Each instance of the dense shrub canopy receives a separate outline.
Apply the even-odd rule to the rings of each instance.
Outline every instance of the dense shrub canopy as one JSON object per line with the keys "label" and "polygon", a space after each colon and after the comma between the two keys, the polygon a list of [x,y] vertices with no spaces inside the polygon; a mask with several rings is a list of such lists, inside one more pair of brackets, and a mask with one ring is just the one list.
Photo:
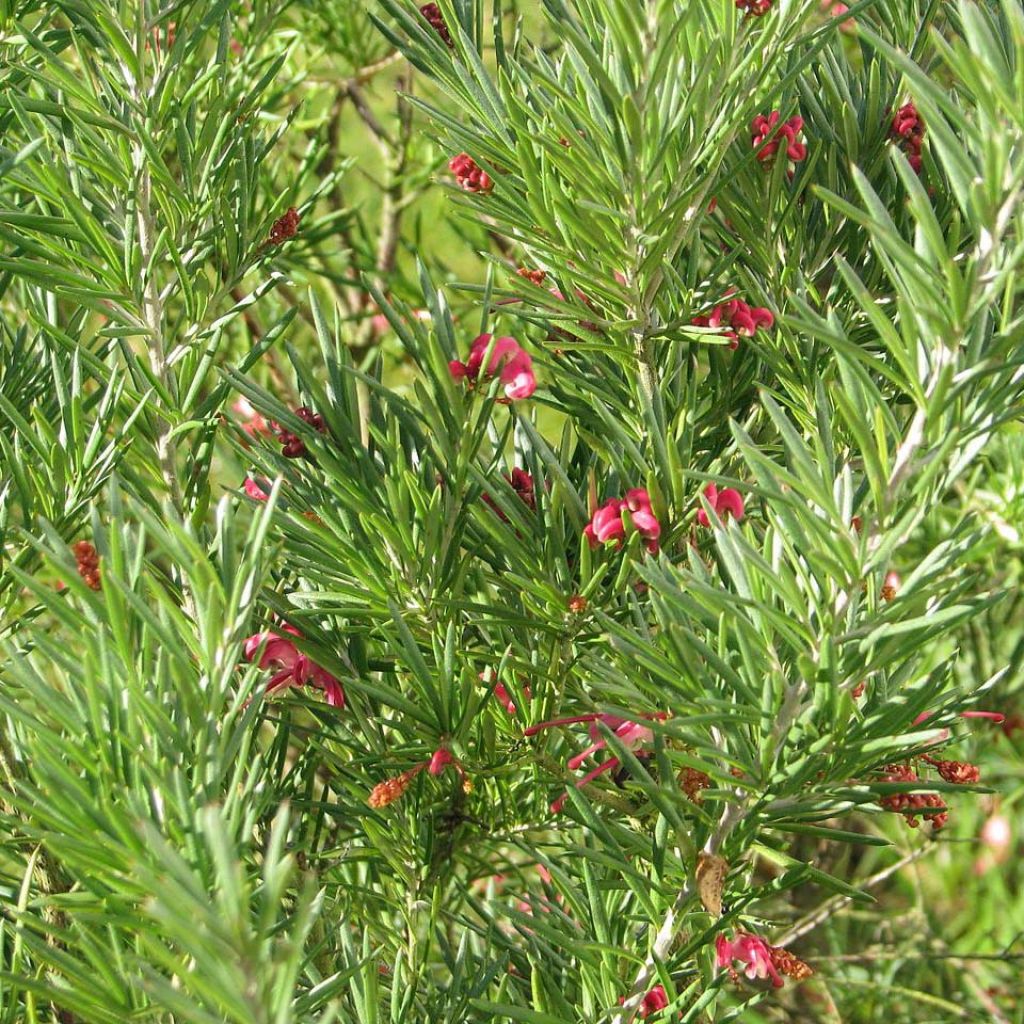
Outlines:
{"label": "dense shrub canopy", "polygon": [[542,0],[377,0],[10,0],[0,3],[0,899],[0,1022],[318,1022],[940,1021],[1017,1019],[1024,915],[1012,817],[1021,789],[1022,364],[1024,267],[1024,11],[1017,0]]}

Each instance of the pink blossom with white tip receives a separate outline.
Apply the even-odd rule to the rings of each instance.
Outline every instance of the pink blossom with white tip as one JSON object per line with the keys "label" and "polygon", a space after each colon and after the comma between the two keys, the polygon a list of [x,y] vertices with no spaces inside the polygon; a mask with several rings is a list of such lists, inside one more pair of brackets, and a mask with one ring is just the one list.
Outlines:
{"label": "pink blossom with white tip", "polygon": [[[474,384],[481,374],[499,375],[508,401],[529,398],[536,391],[536,381],[530,356],[514,338],[507,336],[499,337],[492,343],[492,335],[484,333],[478,336],[471,344],[469,356],[466,362],[454,360],[449,363],[449,369],[455,379],[467,379]],[[483,365],[487,356],[487,366]]]}
{"label": "pink blossom with white tip", "polygon": [[716,963],[718,967],[732,970],[734,962],[742,964],[744,973],[749,980],[770,978],[773,987],[781,987],[784,983],[773,962],[770,946],[760,937],[740,931],[733,940],[728,940],[722,933],[716,937]]}
{"label": "pink blossom with white tip", "polygon": [[640,487],[629,490],[624,499],[612,498],[594,512],[590,522],[584,530],[584,535],[592,548],[615,541],[617,547],[621,547],[626,535],[626,528],[623,517],[624,513],[635,530],[644,538],[648,552],[654,553],[658,552],[661,525],[653,513],[648,492]]}

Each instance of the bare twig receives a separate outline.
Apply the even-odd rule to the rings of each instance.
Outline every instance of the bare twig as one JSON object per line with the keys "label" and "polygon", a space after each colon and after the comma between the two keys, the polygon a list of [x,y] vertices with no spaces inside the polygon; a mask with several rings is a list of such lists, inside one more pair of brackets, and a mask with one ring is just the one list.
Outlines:
{"label": "bare twig", "polygon": [[[649,954],[635,977],[630,996],[626,998],[611,1020],[611,1024],[628,1024],[633,1021],[657,973],[657,963],[666,959],[679,929],[678,920],[686,906],[692,899],[695,893],[694,884],[689,884],[680,890],[668,911],[656,935]],[[717,826],[709,836],[703,848],[703,852],[710,855],[717,854],[728,835],[743,817],[744,811],[740,803],[730,803],[725,806]]]}
{"label": "bare twig", "polygon": [[[799,938],[811,931],[841,908],[852,902],[852,897],[837,895],[830,898],[776,939],[773,944],[779,946],[787,946]],[[881,883],[908,865],[920,859],[939,847],[935,844],[915,849],[888,867],[857,884],[859,888],[869,889]]]}
{"label": "bare twig", "polygon": [[351,101],[353,106],[360,118],[379,142],[385,144],[389,149],[394,146],[394,142],[390,134],[377,118],[370,107],[362,90],[356,82],[350,81],[343,86],[345,93]]}

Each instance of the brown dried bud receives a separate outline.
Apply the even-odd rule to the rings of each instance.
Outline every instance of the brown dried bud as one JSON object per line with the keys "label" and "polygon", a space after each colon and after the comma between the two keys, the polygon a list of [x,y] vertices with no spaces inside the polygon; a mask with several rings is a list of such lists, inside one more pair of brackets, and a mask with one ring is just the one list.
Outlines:
{"label": "brown dried bud", "polygon": [[813,969],[806,963],[782,947],[769,946],[769,954],[773,964],[780,973],[799,981],[811,977],[814,973]]}
{"label": "brown dried bud", "polygon": [[701,791],[711,786],[711,779],[705,772],[686,766],[678,774],[677,779],[681,788],[691,802],[698,804],[702,803]]}
{"label": "brown dried bud", "polygon": [[371,808],[380,809],[400,799],[406,791],[418,772],[424,766],[418,766],[417,768],[408,770],[394,777],[377,784],[371,792],[367,802]]}
{"label": "brown dried bud", "polygon": [[290,207],[285,214],[274,222],[265,245],[276,246],[295,236],[297,233],[300,221],[300,215],[295,207]]}
{"label": "brown dried bud", "polygon": [[722,915],[722,897],[729,866],[725,859],[716,855],[703,852],[698,854],[695,874],[698,895],[705,909],[716,918]]}
{"label": "brown dried bud", "polygon": [[577,594],[570,597],[568,601],[568,607],[569,611],[575,614],[582,614],[588,609],[588,600],[582,595]]}

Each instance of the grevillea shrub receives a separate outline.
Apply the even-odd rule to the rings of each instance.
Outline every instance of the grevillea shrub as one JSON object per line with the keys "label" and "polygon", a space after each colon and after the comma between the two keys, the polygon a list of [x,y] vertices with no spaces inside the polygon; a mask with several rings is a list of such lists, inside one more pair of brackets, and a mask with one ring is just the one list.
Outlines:
{"label": "grevillea shrub", "polygon": [[0,9],[0,1024],[440,1022],[900,1022],[1019,1019],[1024,901],[1018,858],[1024,625],[1018,593],[1023,561],[1024,17],[1018,0],[543,0],[378,0],[12,0]]}

